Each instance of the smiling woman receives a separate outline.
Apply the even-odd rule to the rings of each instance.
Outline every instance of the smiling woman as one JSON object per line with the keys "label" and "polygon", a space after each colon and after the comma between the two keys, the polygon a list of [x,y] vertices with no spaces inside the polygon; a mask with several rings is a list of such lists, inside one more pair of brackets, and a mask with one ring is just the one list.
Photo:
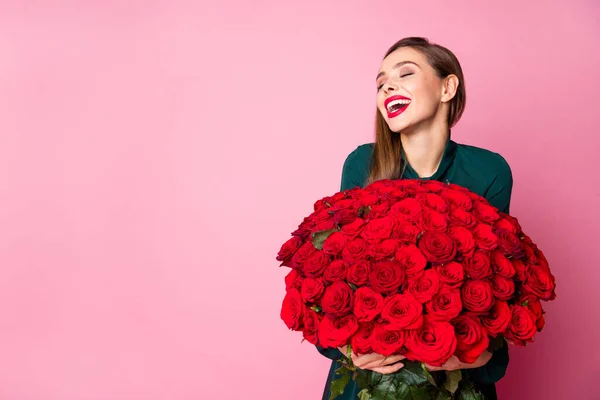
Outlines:
{"label": "smiling woman", "polygon": [[[509,165],[501,155],[481,148],[457,143],[451,139],[451,128],[458,122],[465,108],[466,98],[464,78],[460,64],[455,55],[446,48],[419,37],[410,37],[398,41],[386,53],[376,77],[376,113],[375,142],[360,145],[349,154],[343,165],[340,191],[364,186],[382,179],[413,179],[436,180],[460,185],[484,197],[502,212],[509,213],[512,186],[512,175]],[[472,379],[486,399],[497,399],[495,383],[504,376],[509,360],[507,346],[505,342],[501,347],[491,352],[485,351],[474,363],[466,364],[459,361],[454,357],[441,367],[428,367],[432,370],[461,370]],[[395,372],[402,368],[401,356],[387,358],[375,353],[352,357],[356,366],[386,374]],[[339,361],[342,357],[341,349],[317,347],[320,353],[333,360],[331,366],[322,399],[329,399],[331,381],[336,378],[335,372],[341,365]],[[359,389],[352,379],[341,396],[336,398],[343,400],[357,399]]]}

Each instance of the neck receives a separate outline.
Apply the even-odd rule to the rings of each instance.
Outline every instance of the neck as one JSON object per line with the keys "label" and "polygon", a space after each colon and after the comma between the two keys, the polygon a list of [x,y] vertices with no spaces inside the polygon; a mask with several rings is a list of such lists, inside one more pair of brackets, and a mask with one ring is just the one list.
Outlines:
{"label": "neck", "polygon": [[440,165],[449,136],[449,130],[447,124],[436,124],[436,126],[432,126],[420,129],[418,128],[409,133],[401,132],[401,141],[406,159],[410,165],[421,178],[431,177],[436,172]]}

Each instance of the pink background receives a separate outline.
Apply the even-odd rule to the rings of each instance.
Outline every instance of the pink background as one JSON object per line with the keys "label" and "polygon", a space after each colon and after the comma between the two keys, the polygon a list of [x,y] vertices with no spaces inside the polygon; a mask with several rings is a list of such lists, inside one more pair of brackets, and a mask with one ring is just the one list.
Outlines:
{"label": "pink background", "polygon": [[338,191],[343,160],[359,144],[371,141],[376,73],[385,50],[403,36],[423,35],[452,49],[464,65],[468,98],[466,113],[453,132],[454,140],[499,151],[511,163],[515,181],[511,211],[546,253],[559,284],[557,301],[547,305],[547,328],[528,349],[512,349],[510,370],[499,385],[500,399],[597,399],[600,353],[598,342],[600,287],[598,239],[600,218],[598,74],[600,67],[599,7],[595,1],[410,2],[358,1],[73,1],[2,1],[0,12],[0,399],[319,399],[330,363],[296,333],[289,333],[279,318],[286,268],[279,269],[274,256],[317,199]]}

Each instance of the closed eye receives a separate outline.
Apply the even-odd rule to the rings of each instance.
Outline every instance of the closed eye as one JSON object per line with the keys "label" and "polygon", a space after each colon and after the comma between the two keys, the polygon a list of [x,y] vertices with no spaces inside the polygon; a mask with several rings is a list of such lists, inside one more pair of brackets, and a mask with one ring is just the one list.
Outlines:
{"label": "closed eye", "polygon": [[[405,74],[399,76],[402,78],[408,76],[413,75],[413,73],[409,73]],[[377,92],[378,91],[383,87],[383,83],[381,86],[380,84],[377,88]]]}

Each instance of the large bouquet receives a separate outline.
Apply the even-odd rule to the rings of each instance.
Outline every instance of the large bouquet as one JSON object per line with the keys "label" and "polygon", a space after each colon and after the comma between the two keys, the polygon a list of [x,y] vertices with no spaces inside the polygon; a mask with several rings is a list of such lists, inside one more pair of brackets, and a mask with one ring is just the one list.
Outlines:
{"label": "large bouquet", "polygon": [[[340,376],[332,382],[332,399],[341,394],[350,379],[354,379],[361,389],[359,399],[482,399],[470,381],[458,371],[429,372],[424,365],[441,366],[454,355],[463,363],[474,363],[483,352],[501,346],[503,339],[522,347],[544,326],[544,312],[540,301],[555,299],[555,281],[544,255],[521,229],[517,219],[499,211],[484,198],[458,185],[418,180],[380,180],[365,187],[343,191],[316,201],[313,213],[304,220],[280,249],[277,260],[292,270],[285,278],[286,290],[280,315],[289,329],[302,332],[304,340],[318,346],[335,348],[348,345],[349,355],[342,355],[342,367],[335,372]],[[357,354],[378,353],[385,356],[405,355],[404,367],[395,373],[386,375],[354,367],[350,356],[350,349]]]}

